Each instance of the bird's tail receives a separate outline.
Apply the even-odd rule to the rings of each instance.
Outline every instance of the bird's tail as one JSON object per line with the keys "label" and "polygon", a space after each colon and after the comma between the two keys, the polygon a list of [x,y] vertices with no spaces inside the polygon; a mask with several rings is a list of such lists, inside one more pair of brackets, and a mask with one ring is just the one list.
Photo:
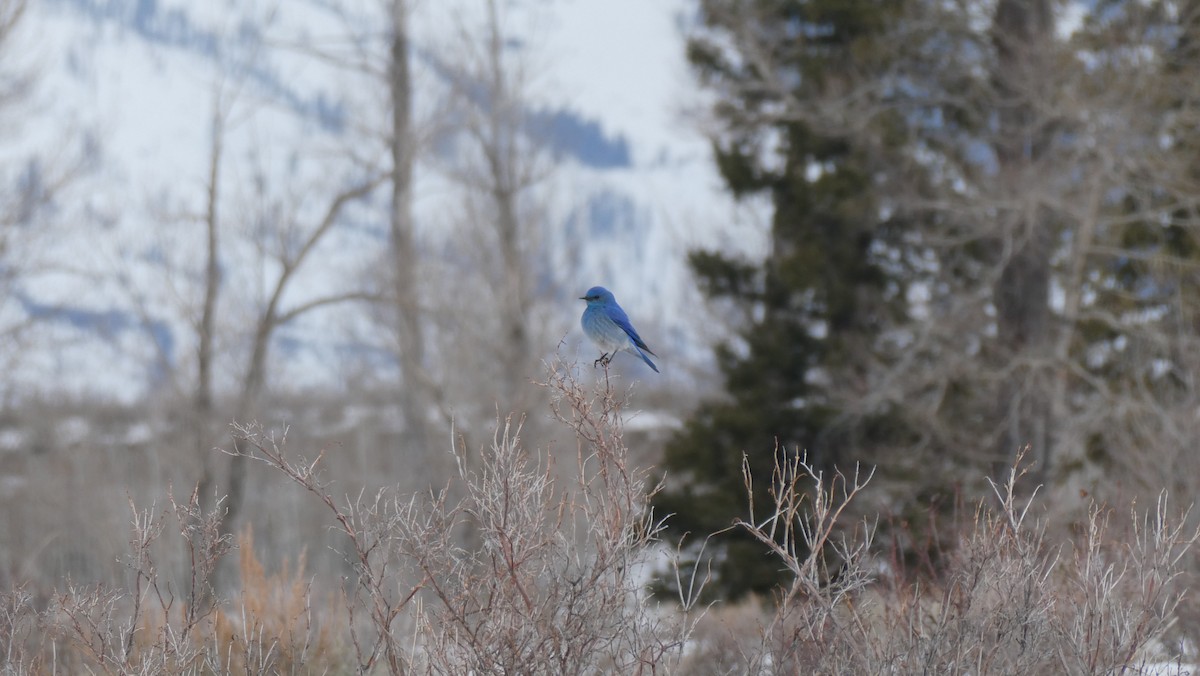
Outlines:
{"label": "bird's tail", "polygon": [[659,373],[659,370],[656,366],[646,355],[641,349],[635,346],[634,349],[639,357],[657,373]]}

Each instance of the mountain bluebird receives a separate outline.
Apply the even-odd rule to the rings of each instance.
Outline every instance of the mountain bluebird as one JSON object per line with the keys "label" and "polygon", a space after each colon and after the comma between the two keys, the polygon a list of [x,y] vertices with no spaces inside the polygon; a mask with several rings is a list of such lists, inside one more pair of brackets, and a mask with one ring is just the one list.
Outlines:
{"label": "mountain bluebird", "polygon": [[637,355],[656,372],[660,371],[645,353],[656,356],[642,340],[611,292],[603,287],[598,286],[590,288],[582,299],[588,303],[580,322],[585,333],[604,353],[595,363],[607,365],[619,350],[624,350]]}

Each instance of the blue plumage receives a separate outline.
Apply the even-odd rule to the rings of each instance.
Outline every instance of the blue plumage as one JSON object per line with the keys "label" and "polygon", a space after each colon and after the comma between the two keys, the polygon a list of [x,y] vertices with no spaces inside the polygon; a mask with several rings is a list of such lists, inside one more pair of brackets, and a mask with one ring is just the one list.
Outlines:
{"label": "blue plumage", "polygon": [[638,356],[657,373],[659,368],[645,355],[657,356],[644,342],[611,292],[603,287],[597,286],[589,289],[581,299],[587,301],[587,307],[582,315],[581,322],[584,332],[604,353],[596,362],[607,365],[616,352],[624,350]]}

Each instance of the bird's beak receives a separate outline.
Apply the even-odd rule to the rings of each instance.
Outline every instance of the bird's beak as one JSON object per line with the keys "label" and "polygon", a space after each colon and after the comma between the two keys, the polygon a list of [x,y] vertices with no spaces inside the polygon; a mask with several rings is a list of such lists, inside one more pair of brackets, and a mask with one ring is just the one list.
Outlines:
{"label": "bird's beak", "polygon": [[581,297],[578,299],[583,300],[585,300],[586,302],[587,298],[585,297]]}

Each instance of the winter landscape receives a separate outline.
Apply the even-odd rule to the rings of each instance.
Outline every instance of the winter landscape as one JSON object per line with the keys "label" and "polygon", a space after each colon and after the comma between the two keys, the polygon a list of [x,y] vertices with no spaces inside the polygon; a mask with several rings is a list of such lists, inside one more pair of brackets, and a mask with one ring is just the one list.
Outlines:
{"label": "winter landscape", "polygon": [[[503,674],[1192,673],[1198,655],[1200,436],[1200,4],[1171,0],[0,0],[0,668],[4,673]],[[580,326],[585,307],[599,303],[605,326]],[[596,286],[609,288],[628,317],[615,313]]]}

